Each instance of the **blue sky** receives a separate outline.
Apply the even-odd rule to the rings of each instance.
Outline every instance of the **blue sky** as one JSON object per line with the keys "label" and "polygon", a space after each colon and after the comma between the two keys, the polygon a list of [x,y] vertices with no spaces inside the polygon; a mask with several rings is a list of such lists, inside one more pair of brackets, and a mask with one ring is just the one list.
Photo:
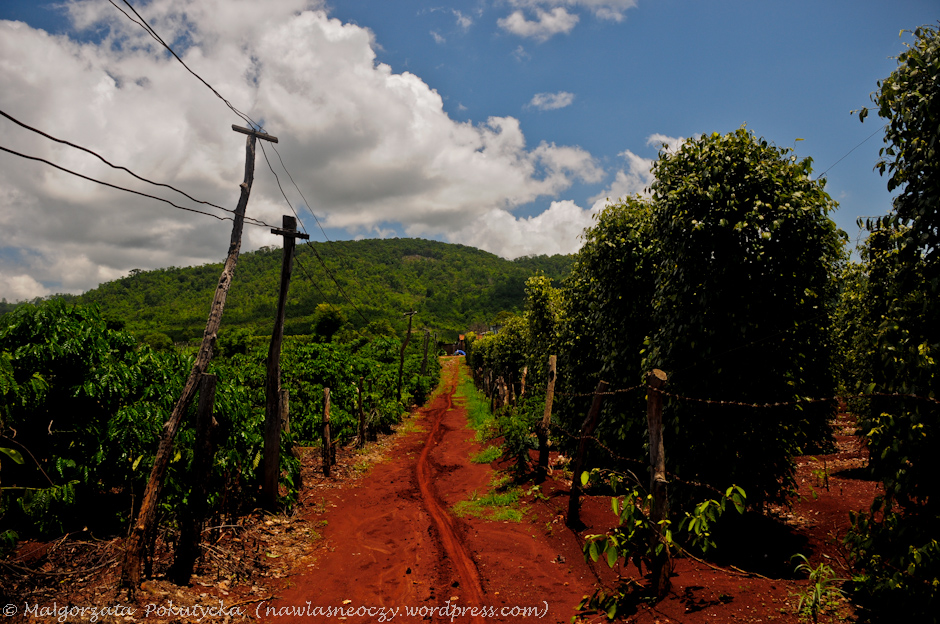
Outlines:
{"label": "blue sky", "polygon": [[[873,170],[881,145],[880,119],[872,115],[863,125],[850,111],[870,104],[869,95],[896,66],[894,58],[912,37],[899,31],[938,20],[935,1],[713,2],[666,0],[503,0],[432,3],[409,0],[310,0],[154,0],[132,3],[197,72],[279,138],[281,155],[332,239],[409,235],[470,244],[504,256],[575,251],[580,233],[607,197],[642,191],[649,180],[648,167],[661,144],[702,133],[729,132],[744,124],[758,136],[812,158],[817,175],[826,171],[827,191],[842,205],[834,219],[855,240],[857,217],[884,214],[891,205],[885,181]],[[239,119],[105,0],[62,2],[2,0],[0,7],[0,88],[0,109],[38,128],[92,148],[139,173],[233,208],[243,155],[242,139],[228,128]],[[86,184],[7,154],[0,156],[0,297],[14,300],[57,292],[79,292],[137,269],[221,260],[227,247],[228,224]],[[2,121],[5,147],[41,156],[99,178],[143,189],[127,179]],[[259,170],[248,213],[275,224],[287,208],[259,153]],[[263,228],[248,229],[245,249],[280,243]],[[323,239],[298,196],[288,193],[315,239]]]}

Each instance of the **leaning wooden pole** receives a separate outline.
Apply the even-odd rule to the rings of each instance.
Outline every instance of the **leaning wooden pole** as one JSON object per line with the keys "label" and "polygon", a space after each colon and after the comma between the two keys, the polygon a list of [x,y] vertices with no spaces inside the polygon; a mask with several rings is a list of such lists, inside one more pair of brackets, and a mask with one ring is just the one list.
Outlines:
{"label": "leaning wooden pole", "polygon": [[557,355],[550,355],[549,360],[548,379],[544,412],[543,417],[537,428],[536,432],[539,444],[539,457],[536,478],[537,483],[543,482],[547,476],[549,461],[549,449],[548,445],[552,410],[556,373],[557,359]]}
{"label": "leaning wooden pole", "polygon": [[282,423],[282,417],[280,407],[280,358],[286,309],[286,304],[292,270],[296,238],[309,239],[309,235],[297,232],[297,221],[293,216],[283,215],[281,229],[271,229],[271,233],[284,236],[281,278],[276,317],[268,352],[265,389],[266,393],[265,410],[265,436],[263,454],[262,484],[260,498],[261,507],[273,512],[277,508],[278,484],[280,469],[280,450]]}
{"label": "leaning wooden pole", "polygon": [[603,397],[609,385],[604,381],[599,381],[594,394],[592,404],[582,426],[578,450],[572,470],[573,476],[570,490],[568,511],[566,521],[566,525],[573,528],[580,525],[579,511],[581,487],[581,473],[583,469],[583,460],[588,438],[592,436],[597,424],[598,419],[603,401]]}
{"label": "leaning wooden pole", "polygon": [[140,585],[145,546],[155,532],[155,521],[158,502],[164,479],[172,454],[174,440],[182,420],[195,394],[201,376],[206,370],[211,359],[229,287],[233,277],[240,249],[244,219],[253,179],[256,138],[277,142],[277,138],[233,125],[234,130],[247,134],[245,171],[238,204],[234,216],[229,251],[214,295],[201,346],[182,392],[169,418],[164,425],[150,476],[137,517],[126,543],[121,583],[133,591]]}
{"label": "leaning wooden pole", "polygon": [[666,383],[667,375],[659,369],[655,369],[647,376],[647,413],[649,436],[651,475],[650,492],[653,498],[650,513],[650,519],[654,529],[650,544],[654,550],[659,549],[659,553],[653,559],[652,566],[653,584],[657,597],[662,598],[668,593],[670,585],[671,554],[662,534],[662,523],[668,519],[668,498],[664,451],[662,420],[662,394],[660,390]]}

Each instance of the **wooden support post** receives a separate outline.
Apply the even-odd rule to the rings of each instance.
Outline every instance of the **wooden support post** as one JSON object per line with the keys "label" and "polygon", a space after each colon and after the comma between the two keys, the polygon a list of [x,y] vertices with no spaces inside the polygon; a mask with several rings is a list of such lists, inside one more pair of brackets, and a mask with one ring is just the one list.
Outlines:
{"label": "wooden support post", "polygon": [[173,565],[168,574],[177,585],[188,585],[200,552],[201,535],[208,507],[207,500],[209,479],[207,477],[211,471],[215,453],[213,431],[218,425],[213,416],[217,379],[215,375],[202,374],[199,386],[199,399],[197,408],[194,453],[190,476],[192,483],[191,491],[188,501],[180,515],[180,538],[177,546]]}
{"label": "wooden support post", "polygon": [[566,522],[567,526],[574,528],[580,525],[579,510],[581,487],[581,474],[583,470],[583,463],[587,440],[593,433],[596,426],[603,400],[603,394],[609,385],[603,379],[597,385],[591,406],[582,426],[577,455],[572,468],[573,476],[570,491],[568,512]]}
{"label": "wooden support post", "polygon": [[281,275],[277,311],[268,354],[265,390],[265,433],[260,501],[262,507],[272,512],[277,508],[278,486],[280,471],[280,440],[282,424],[282,417],[280,411],[280,356],[286,310],[286,304],[292,270],[295,242],[296,238],[309,239],[309,235],[296,232],[296,220],[293,216],[283,215],[282,220],[283,228],[271,229],[271,233],[283,236],[284,240]]}
{"label": "wooden support post", "polygon": [[232,231],[228,253],[212,302],[201,346],[183,390],[163,428],[149,479],[136,520],[125,544],[125,553],[122,571],[122,585],[134,592],[140,586],[145,547],[156,533],[155,528],[156,513],[165,475],[172,456],[173,442],[182,420],[195,394],[201,376],[206,370],[211,359],[229,287],[233,277],[240,249],[245,214],[253,180],[256,138],[276,142],[276,138],[248,129],[232,126],[239,132],[247,134],[244,179],[240,186],[240,197],[234,214]]}
{"label": "wooden support post", "polygon": [[413,317],[417,313],[413,308],[411,311],[403,314],[403,316],[408,316],[408,329],[400,351],[400,363],[398,375],[397,392],[397,400],[401,402],[402,392],[403,362],[404,362],[405,352],[410,339]]}
{"label": "wooden support post", "polygon": [[430,334],[429,330],[425,329],[424,342],[424,352],[421,369],[421,375],[423,376],[427,374],[427,369],[428,353],[430,341]]}
{"label": "wooden support post", "polygon": [[358,427],[358,433],[357,448],[363,448],[366,441],[366,427],[365,414],[363,408],[363,377],[360,376],[358,382],[357,391]]}
{"label": "wooden support post", "polygon": [[650,492],[653,498],[650,513],[650,519],[654,529],[650,544],[654,549],[661,543],[665,544],[661,552],[652,562],[653,584],[657,597],[662,598],[667,594],[670,587],[671,554],[662,536],[662,522],[668,519],[668,498],[662,425],[662,395],[660,390],[666,383],[667,375],[659,369],[655,369],[647,376],[647,413],[649,436],[651,472]]}
{"label": "wooden support post", "polygon": [[545,406],[543,417],[537,428],[536,432],[539,443],[539,457],[536,478],[537,483],[543,482],[547,476],[549,461],[549,451],[548,444],[550,429],[553,399],[556,375],[556,371],[557,359],[556,355],[550,355],[548,367],[548,379]]}
{"label": "wooden support post", "polygon": [[330,428],[330,390],[328,387],[324,389],[324,406],[323,421],[322,425],[323,429],[322,452],[322,467],[324,476],[330,477],[330,471],[332,463],[332,451],[331,453],[332,444]]}
{"label": "wooden support post", "polygon": [[370,405],[370,412],[367,424],[368,433],[367,435],[368,441],[377,442],[377,423],[376,421],[378,416],[373,395],[373,380],[370,378],[368,385],[368,394]]}

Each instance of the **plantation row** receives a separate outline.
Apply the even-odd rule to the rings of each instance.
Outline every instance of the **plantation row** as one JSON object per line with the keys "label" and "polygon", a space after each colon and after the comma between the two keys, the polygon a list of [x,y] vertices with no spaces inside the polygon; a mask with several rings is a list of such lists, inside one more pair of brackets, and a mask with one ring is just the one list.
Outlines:
{"label": "plantation row", "polygon": [[[589,443],[585,471],[621,495],[615,503],[619,527],[586,543],[586,555],[647,567],[667,547],[702,551],[715,545],[710,532],[730,500],[759,513],[767,502],[785,502],[794,489],[794,456],[831,449],[836,396],[870,395],[849,401],[859,423],[858,435],[870,451],[870,471],[885,487],[868,512],[855,515],[846,542],[853,576],[846,585],[864,618],[936,622],[940,616],[940,480],[940,400],[940,220],[940,172],[935,148],[940,142],[940,38],[935,28],[920,28],[917,44],[899,58],[899,67],[872,97],[888,124],[880,171],[890,173],[889,190],[902,189],[887,217],[866,224],[870,234],[860,251],[861,263],[849,262],[846,236],[828,216],[838,206],[824,190],[825,180],[813,179],[810,159],[801,160],[744,130],[690,139],[654,163],[650,197],[626,198],[597,215],[568,277],[557,283],[542,275],[526,281],[526,312],[506,321],[499,333],[469,338],[468,363],[503,405],[496,417],[508,451],[526,473],[545,405],[548,355],[558,355],[550,434],[554,445],[570,455],[576,447],[594,389],[602,379],[616,393],[605,396],[595,435],[602,444]],[[658,527],[650,521],[649,464],[645,378],[655,368],[669,375],[662,420],[671,518]],[[611,595],[597,593],[585,605],[611,614],[636,586],[625,585]]]}
{"label": "plantation row", "polygon": [[[98,531],[122,534],[147,482],[161,430],[192,367],[193,356],[174,349],[158,352],[102,318],[96,307],[78,307],[54,300],[41,304],[20,306],[0,320],[0,461],[3,488],[0,503],[0,526],[6,547],[14,543],[18,535],[53,534],[89,526]],[[423,352],[420,340],[412,340],[405,357],[402,401],[395,398],[401,341],[388,336],[342,343],[317,343],[308,338],[287,338],[281,357],[282,387],[290,391],[290,433],[282,436],[281,469],[282,502],[289,505],[296,497],[300,483],[299,462],[290,452],[293,445],[319,445],[325,386],[331,389],[331,423],[333,440],[349,440],[358,433],[357,385],[364,378],[364,410],[379,431],[399,422],[408,404],[422,402],[437,382],[441,368],[433,352],[427,362],[427,374],[421,375]],[[209,479],[209,507],[211,515],[233,517],[255,507],[264,439],[264,392],[266,344],[244,344],[228,346],[229,356],[214,359],[208,371],[218,377],[215,402],[218,448],[210,476],[190,473],[195,435],[192,413],[187,417],[175,441],[174,452],[161,499],[161,516],[171,523],[191,490],[193,479]]]}

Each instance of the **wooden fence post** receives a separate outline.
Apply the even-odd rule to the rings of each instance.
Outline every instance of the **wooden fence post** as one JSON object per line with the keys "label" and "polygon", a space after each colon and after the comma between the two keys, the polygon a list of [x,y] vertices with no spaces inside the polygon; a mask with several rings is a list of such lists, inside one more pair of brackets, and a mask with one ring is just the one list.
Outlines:
{"label": "wooden fence post", "polygon": [[596,426],[603,400],[603,395],[608,386],[607,382],[600,380],[596,388],[591,406],[582,427],[578,450],[573,467],[573,476],[570,491],[568,512],[566,522],[567,526],[574,528],[580,524],[579,511],[581,484],[581,473],[583,469],[583,458],[588,437],[592,435]]}
{"label": "wooden fence post", "polygon": [[543,417],[537,428],[536,432],[539,443],[539,457],[536,478],[537,483],[543,482],[547,476],[549,460],[549,450],[548,445],[556,372],[557,359],[556,355],[551,355],[549,358],[548,381],[545,406]]}
{"label": "wooden fence post", "polygon": [[156,513],[165,475],[172,456],[173,442],[182,420],[195,394],[201,376],[206,370],[211,359],[229,288],[233,278],[241,244],[245,213],[253,181],[256,139],[262,139],[277,143],[277,138],[257,131],[232,125],[233,130],[247,135],[244,180],[240,185],[240,196],[234,215],[229,249],[212,302],[201,346],[183,390],[163,428],[154,461],[138,515],[125,545],[121,584],[134,593],[140,585],[143,559],[148,544],[152,543],[156,533]]}
{"label": "wooden fence post", "polygon": [[363,448],[366,441],[366,427],[365,414],[363,408],[363,377],[360,376],[358,382],[357,391],[358,427],[358,435],[357,448]]}
{"label": "wooden fence post", "polygon": [[407,332],[400,351],[400,362],[398,374],[397,391],[397,399],[400,403],[402,395],[402,385],[403,367],[405,352],[410,340],[413,317],[417,312],[413,309],[411,311],[403,314],[403,316],[407,316],[409,320]]}
{"label": "wooden fence post", "polygon": [[331,451],[332,444],[330,428],[330,390],[327,386],[324,390],[324,406],[323,421],[322,425],[323,429],[322,454],[322,467],[324,476],[330,477],[330,470],[332,462]]}
{"label": "wooden fence post", "polygon": [[655,369],[647,375],[647,414],[649,434],[651,474],[650,491],[653,498],[650,513],[650,519],[654,529],[651,539],[651,547],[655,549],[661,542],[664,546],[661,553],[653,559],[653,584],[657,597],[662,598],[667,594],[670,587],[671,554],[662,535],[662,522],[668,519],[668,498],[662,425],[662,395],[660,390],[666,383],[667,375],[659,369]]}
{"label": "wooden fence post", "polygon": [[427,374],[427,368],[428,354],[430,342],[430,332],[426,328],[424,338],[424,352],[421,369],[421,375],[424,376]]}
{"label": "wooden fence post", "polygon": [[213,431],[218,425],[213,416],[217,377],[209,374],[201,374],[199,388],[199,399],[197,408],[194,453],[190,475],[193,479],[191,491],[188,501],[180,516],[180,538],[176,549],[174,561],[169,575],[177,585],[188,585],[200,551],[199,546],[207,509],[207,493],[209,481],[207,476],[211,471],[215,450]]}

